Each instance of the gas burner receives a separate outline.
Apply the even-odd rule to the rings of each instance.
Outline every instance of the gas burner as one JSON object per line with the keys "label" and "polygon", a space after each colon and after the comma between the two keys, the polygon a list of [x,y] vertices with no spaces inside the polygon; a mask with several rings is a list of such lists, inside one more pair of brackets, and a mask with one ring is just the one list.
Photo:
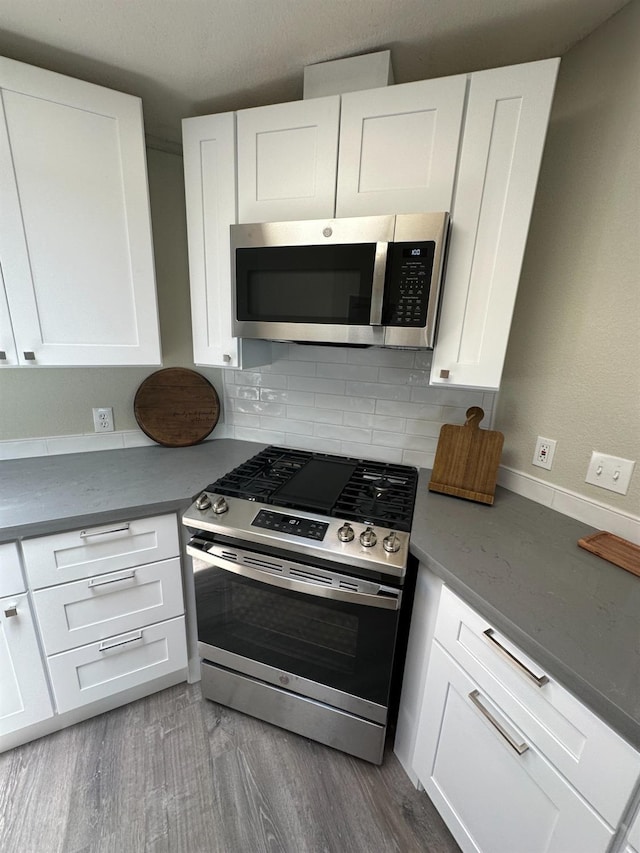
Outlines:
{"label": "gas burner", "polygon": [[207,487],[206,491],[284,507],[320,512],[326,515],[403,531],[410,531],[417,481],[417,471],[413,467],[270,446]]}

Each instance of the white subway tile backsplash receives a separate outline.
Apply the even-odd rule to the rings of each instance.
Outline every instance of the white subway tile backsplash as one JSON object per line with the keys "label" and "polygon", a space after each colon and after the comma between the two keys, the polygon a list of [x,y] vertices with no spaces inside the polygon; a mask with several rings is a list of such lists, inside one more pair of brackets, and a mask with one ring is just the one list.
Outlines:
{"label": "white subway tile backsplash", "polygon": [[320,437],[325,438],[332,438],[344,441],[358,442],[367,444],[371,444],[371,430],[354,427],[349,427],[327,424],[315,424],[315,434]]}
{"label": "white subway tile backsplash", "polygon": [[415,386],[423,386],[428,385],[429,379],[429,375],[428,371],[417,370],[413,369],[389,368],[380,368],[379,373],[379,382],[394,383]]}
{"label": "white subway tile backsplash", "polygon": [[287,434],[286,439],[286,446],[317,452],[343,454],[342,444],[339,440],[325,439],[315,436],[306,436],[291,434]]}
{"label": "white subway tile backsplash", "polygon": [[406,424],[406,434],[428,436],[438,438],[442,424],[441,422],[422,420],[407,419]]}
{"label": "white subway tile backsplash", "polygon": [[232,400],[233,411],[249,414],[253,414],[266,415],[274,417],[282,417],[286,416],[286,405],[259,401],[246,400]]}
{"label": "white subway tile backsplash", "polygon": [[224,371],[227,430],[237,438],[327,452],[431,467],[442,423],[464,423],[467,407],[481,405],[486,415],[483,427],[488,428],[495,396],[489,392],[428,387],[431,352],[377,348],[358,348],[277,344],[274,363],[247,371]]}
{"label": "white subway tile backsplash", "polygon": [[371,366],[347,364],[317,364],[317,377],[342,379],[363,381],[368,382],[377,382],[379,369],[377,366]]}
{"label": "white subway tile backsplash", "polygon": [[431,406],[426,404],[422,404],[406,402],[395,402],[388,400],[378,400],[376,404],[376,414],[385,415],[392,415],[405,418],[418,419],[423,419],[435,421],[441,421],[442,407],[437,405]]}
{"label": "white subway tile backsplash", "polygon": [[305,406],[313,406],[315,398],[313,392],[306,392],[286,390],[273,390],[266,388],[260,388],[260,399],[266,402],[288,403],[289,404]]}
{"label": "white subway tile backsplash", "polygon": [[465,409],[471,406],[483,406],[484,394],[482,391],[476,391],[461,389],[450,389],[438,387],[413,387],[411,390],[411,398],[412,402],[440,403],[445,405],[465,407]]}
{"label": "white subway tile backsplash", "polygon": [[281,418],[279,417],[270,417],[260,416],[260,427],[264,429],[275,430],[297,434],[308,435],[313,435],[314,427],[313,423],[306,421],[295,420],[288,417]]}
{"label": "white subway tile backsplash", "polygon": [[312,406],[287,406],[287,416],[293,418],[318,423],[342,424],[343,420],[343,414],[341,411],[328,409],[319,409]]}
{"label": "white subway tile backsplash", "polygon": [[232,426],[238,426],[258,428],[260,427],[260,415],[240,412],[232,410],[227,413],[226,418],[228,424]]}
{"label": "white subway tile backsplash", "polygon": [[375,400],[369,398],[352,396],[328,395],[317,394],[315,398],[315,407],[321,409],[332,409],[373,413],[375,410]]}
{"label": "white subway tile backsplash", "polygon": [[317,363],[325,363],[329,362],[342,363],[346,363],[348,348],[344,347],[336,347],[316,345],[289,344],[289,359],[297,361],[311,361]]}
{"label": "white subway tile backsplash", "polygon": [[265,375],[260,372],[238,371],[234,371],[233,374],[235,384],[246,386],[262,386],[277,389],[287,389],[287,375],[272,375],[274,374]]}
{"label": "white subway tile backsplash", "polygon": [[[229,384],[225,383],[225,393],[228,398],[233,399],[258,400],[260,396],[260,389],[257,387],[241,386],[234,384]],[[233,375],[233,370],[228,372]]]}
{"label": "white subway tile backsplash", "polygon": [[275,362],[271,365],[267,365],[261,368],[261,370],[265,376],[271,376],[274,374],[281,374],[286,376],[293,375],[316,376],[316,362],[296,361],[289,359],[282,359]]}
{"label": "white subway tile backsplash", "polygon": [[345,380],[312,378],[293,376],[288,377],[289,389],[301,391],[311,391],[315,393],[332,394],[344,395],[346,392],[346,385]]}
{"label": "white subway tile backsplash", "polygon": [[13,459],[47,455],[47,444],[46,439],[19,439],[17,440],[6,440],[0,443],[0,459],[6,460]]}
{"label": "white subway tile backsplash", "polygon": [[350,442],[342,442],[342,453],[355,458],[367,458],[379,461],[394,463],[401,463],[402,459],[402,451],[397,449],[369,444],[365,444]]}
{"label": "white subway tile backsplash", "polygon": [[371,347],[362,349],[348,349],[347,362],[353,364],[372,365],[381,367],[414,368],[416,353],[410,350],[398,350],[386,348]]}
{"label": "white subway tile backsplash", "polygon": [[405,420],[401,418],[357,412],[344,412],[344,424],[347,426],[353,426],[380,429],[383,430],[405,432]]}
{"label": "white subway tile backsplash", "polygon": [[415,466],[419,468],[423,468],[432,469],[433,467],[435,456],[435,452],[430,453],[426,453],[413,450],[402,450],[402,463]]}
{"label": "white subway tile backsplash", "polygon": [[410,400],[410,389],[404,385],[396,384],[371,383],[352,381],[348,381],[346,388],[347,395],[357,395],[363,397],[369,397],[377,399],[405,401]]}
{"label": "white subway tile backsplash", "polygon": [[432,366],[433,355],[433,351],[416,351],[414,364],[415,368],[430,371]]}
{"label": "white subway tile backsplash", "polygon": [[234,427],[234,436],[236,439],[263,443],[280,445],[284,444],[285,438],[285,433],[281,431],[275,431],[259,428],[259,429],[240,427]]}

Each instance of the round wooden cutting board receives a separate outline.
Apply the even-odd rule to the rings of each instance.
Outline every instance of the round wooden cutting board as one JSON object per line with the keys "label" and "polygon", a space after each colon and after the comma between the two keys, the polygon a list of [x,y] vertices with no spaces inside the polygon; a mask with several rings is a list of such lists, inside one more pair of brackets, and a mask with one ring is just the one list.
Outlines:
{"label": "round wooden cutting board", "polygon": [[166,368],[153,373],[142,382],[136,393],[134,401],[134,413],[138,424],[144,433],[156,442],[166,447],[182,447],[196,444],[208,436],[218,422],[220,407],[218,395],[207,379],[195,371],[184,368]]}

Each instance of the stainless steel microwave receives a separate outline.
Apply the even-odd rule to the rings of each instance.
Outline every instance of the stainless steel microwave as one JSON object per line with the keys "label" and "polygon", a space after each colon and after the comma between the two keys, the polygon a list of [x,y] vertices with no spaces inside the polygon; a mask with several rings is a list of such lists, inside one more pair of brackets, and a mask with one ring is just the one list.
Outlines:
{"label": "stainless steel microwave", "polygon": [[306,342],[432,348],[434,343],[439,297],[450,214],[443,212],[235,225],[231,226],[231,254],[233,293],[233,333],[236,337]]}

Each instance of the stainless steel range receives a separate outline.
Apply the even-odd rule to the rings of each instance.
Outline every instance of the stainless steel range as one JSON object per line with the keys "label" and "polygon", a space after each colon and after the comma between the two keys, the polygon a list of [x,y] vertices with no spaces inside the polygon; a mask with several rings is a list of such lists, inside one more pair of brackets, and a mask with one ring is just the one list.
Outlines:
{"label": "stainless steel range", "polygon": [[192,534],[187,549],[193,560],[203,696],[377,764],[382,761],[386,730],[392,712],[395,684],[401,676],[416,566],[409,555],[409,538],[417,481],[417,470],[410,467],[270,446],[202,491],[182,519]]}

